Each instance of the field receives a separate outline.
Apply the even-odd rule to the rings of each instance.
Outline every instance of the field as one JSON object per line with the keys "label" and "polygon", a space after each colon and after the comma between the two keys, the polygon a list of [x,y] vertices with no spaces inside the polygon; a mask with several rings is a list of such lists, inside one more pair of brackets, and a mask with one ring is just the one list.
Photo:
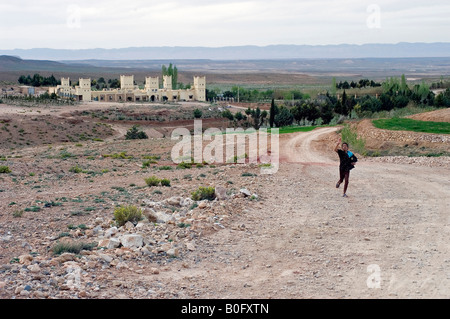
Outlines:
{"label": "field", "polygon": [[377,128],[384,129],[402,131],[410,131],[427,133],[442,134],[450,134],[450,123],[445,122],[441,122],[421,121],[411,119],[403,118],[394,118],[390,119],[381,119],[372,121]]}
{"label": "field", "polygon": [[[348,199],[342,198],[342,189],[335,189],[338,173],[338,159],[333,150],[343,126],[330,127],[284,128],[279,136],[279,166],[267,165],[261,156],[257,158],[228,154],[226,140],[217,140],[223,148],[225,163],[174,163],[172,151],[180,140],[170,138],[175,128],[194,128],[193,120],[186,118],[196,107],[211,115],[202,122],[203,128],[214,127],[222,130],[230,125],[226,119],[216,117],[218,110],[205,103],[156,104],[92,103],[69,106],[47,105],[0,105],[0,183],[0,298],[80,298],[84,299],[135,298],[165,299],[174,298],[447,298],[450,290],[448,279],[448,222],[450,157],[404,156],[366,157],[360,154],[356,169],[351,173]],[[350,122],[366,140],[369,150],[381,152],[396,149],[432,153],[449,152],[449,135],[379,129],[368,120]],[[117,207],[131,205],[143,210],[143,221],[118,225],[113,213]],[[127,141],[124,134],[136,123],[149,139]],[[193,200],[193,193],[200,192],[200,187],[214,187],[216,200]],[[431,121],[448,116],[449,109],[414,115],[414,119]],[[246,145],[245,153],[251,154],[255,147],[270,157],[274,140],[269,139],[267,145]],[[378,281],[368,281],[375,268],[379,270]],[[279,168],[272,174],[264,174],[264,168]],[[230,109],[235,112],[247,107],[241,105]],[[154,187],[145,180],[156,180]]]}

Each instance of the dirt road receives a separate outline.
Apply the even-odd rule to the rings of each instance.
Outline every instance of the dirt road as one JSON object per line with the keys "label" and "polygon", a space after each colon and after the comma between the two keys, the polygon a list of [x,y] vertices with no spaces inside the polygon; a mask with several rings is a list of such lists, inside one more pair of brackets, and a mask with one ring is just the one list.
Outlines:
{"label": "dirt road", "polygon": [[[327,147],[325,152],[318,152],[311,144],[323,134],[330,134],[335,128],[325,128],[306,133],[293,133],[280,147],[282,155],[291,163],[282,163],[277,174],[261,176],[251,191],[256,191],[260,199],[255,208],[235,213],[233,227],[223,229],[199,241],[197,249],[187,256],[185,260],[174,263],[172,271],[161,273],[158,279],[162,289],[177,290],[179,298],[450,298],[450,256],[449,252],[450,232],[448,209],[450,205],[450,169],[359,161],[355,170],[351,172],[348,198],[341,198],[342,190],[334,188],[338,177],[338,156],[332,151],[334,144]],[[150,275],[140,280],[155,280]]]}

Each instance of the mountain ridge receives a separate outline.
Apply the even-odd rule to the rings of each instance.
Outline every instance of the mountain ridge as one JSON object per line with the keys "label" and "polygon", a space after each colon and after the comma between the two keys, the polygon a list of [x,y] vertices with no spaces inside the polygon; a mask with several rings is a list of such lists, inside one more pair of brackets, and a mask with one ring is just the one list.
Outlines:
{"label": "mountain ridge", "polygon": [[23,59],[54,60],[85,60],[90,59],[113,60],[127,60],[142,59],[146,60],[165,59],[194,59],[229,60],[270,59],[325,58],[396,58],[419,57],[450,57],[450,43],[444,42],[425,43],[421,42],[402,42],[395,44],[348,44],[326,45],[302,45],[284,44],[261,46],[254,45],[213,47],[191,46],[132,47],[106,49],[102,48],[86,49],[54,49],[44,48],[0,50],[0,55],[19,56]]}

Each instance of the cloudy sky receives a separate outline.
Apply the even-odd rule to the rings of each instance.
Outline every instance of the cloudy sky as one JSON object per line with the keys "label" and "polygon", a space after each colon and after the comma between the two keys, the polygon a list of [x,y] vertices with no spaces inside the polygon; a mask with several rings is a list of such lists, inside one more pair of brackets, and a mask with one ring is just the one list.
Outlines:
{"label": "cloudy sky", "polygon": [[375,0],[347,0],[339,1],[317,0],[270,0],[125,0],[73,0],[69,1],[59,0],[0,0],[0,49],[58,48],[63,49],[109,48],[153,46],[203,46],[212,47],[245,45],[300,44],[312,45],[417,42],[450,42],[450,0],[423,1]]}

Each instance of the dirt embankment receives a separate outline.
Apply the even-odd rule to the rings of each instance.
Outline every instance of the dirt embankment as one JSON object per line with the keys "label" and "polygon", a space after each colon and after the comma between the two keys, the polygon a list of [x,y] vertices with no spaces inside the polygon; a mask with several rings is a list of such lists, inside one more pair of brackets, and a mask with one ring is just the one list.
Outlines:
{"label": "dirt embankment", "polygon": [[423,146],[430,147],[438,147],[444,145],[450,146],[450,136],[443,134],[431,134],[408,131],[397,131],[378,129],[374,127],[371,120],[367,119],[358,122],[357,129],[359,134],[366,139],[366,147],[370,149],[386,149],[393,146],[398,146],[413,145],[421,147]]}
{"label": "dirt embankment", "polygon": [[444,122],[450,122],[450,108],[446,108],[444,109],[439,110],[423,113],[417,114],[409,116],[407,117],[409,118],[422,121]]}

